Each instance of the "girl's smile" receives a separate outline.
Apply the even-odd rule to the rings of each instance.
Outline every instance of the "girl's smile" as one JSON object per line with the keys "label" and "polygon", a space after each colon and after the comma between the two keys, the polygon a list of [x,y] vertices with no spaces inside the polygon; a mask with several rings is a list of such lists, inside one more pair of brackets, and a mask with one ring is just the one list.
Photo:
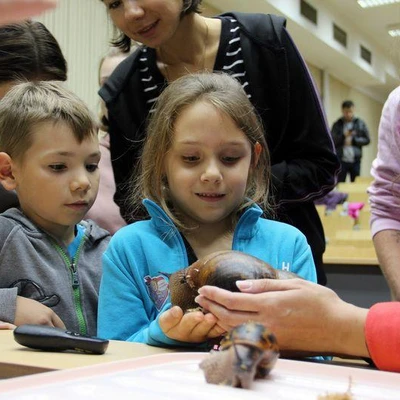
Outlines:
{"label": "girl's smile", "polygon": [[212,193],[197,193],[197,196],[204,201],[211,202],[217,202],[222,199],[223,199],[225,195],[224,194]]}
{"label": "girl's smile", "polygon": [[166,157],[165,168],[170,197],[175,207],[186,220],[195,224],[207,224],[224,223],[243,201],[247,185],[247,181],[251,163],[251,144],[243,132],[239,129],[231,118],[206,101],[199,101],[183,109],[175,122],[174,136],[172,145]]}

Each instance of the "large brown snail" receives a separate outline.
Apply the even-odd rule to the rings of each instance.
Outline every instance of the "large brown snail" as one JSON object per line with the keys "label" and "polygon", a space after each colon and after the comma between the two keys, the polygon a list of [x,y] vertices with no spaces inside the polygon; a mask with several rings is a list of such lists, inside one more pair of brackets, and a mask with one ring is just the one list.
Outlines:
{"label": "large brown snail", "polygon": [[288,279],[298,277],[297,275],[289,272],[275,269],[267,263],[257,258],[242,252],[228,250],[230,251],[221,251],[212,253],[200,259],[188,267],[171,274],[169,281],[169,285],[172,305],[178,305],[185,311],[198,307],[194,300],[198,293],[198,289],[205,285],[216,286],[233,292],[238,291],[236,284],[237,280],[270,278],[268,279]]}
{"label": "large brown snail", "polygon": [[279,349],[275,336],[264,325],[253,322],[249,322],[239,325],[228,332],[221,342],[219,351],[211,351],[207,357],[200,363],[200,367],[203,371],[207,382],[209,383],[249,389],[254,379],[261,379],[266,377],[274,366],[279,356]]}

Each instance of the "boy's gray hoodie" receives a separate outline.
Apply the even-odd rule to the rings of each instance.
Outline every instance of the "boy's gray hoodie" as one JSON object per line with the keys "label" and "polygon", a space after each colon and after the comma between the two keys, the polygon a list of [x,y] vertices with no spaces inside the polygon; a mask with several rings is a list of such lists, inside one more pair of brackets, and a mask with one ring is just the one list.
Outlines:
{"label": "boy's gray hoodie", "polygon": [[20,209],[12,208],[0,215],[0,320],[13,323],[15,318],[16,304],[17,295],[36,300],[52,309],[62,319],[68,330],[94,335],[97,331],[97,314],[98,294],[101,275],[101,259],[110,239],[109,233],[96,225],[93,221],[83,221],[79,224],[85,225],[85,234],[72,261],[65,246],[57,242],[54,238],[31,222]]}

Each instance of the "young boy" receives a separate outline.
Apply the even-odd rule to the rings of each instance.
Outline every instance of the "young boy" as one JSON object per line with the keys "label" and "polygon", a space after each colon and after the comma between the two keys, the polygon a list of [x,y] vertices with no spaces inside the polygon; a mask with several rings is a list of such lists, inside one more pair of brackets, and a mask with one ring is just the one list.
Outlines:
{"label": "young boy", "polygon": [[26,323],[42,324],[61,327],[92,335],[96,335],[98,291],[101,273],[101,258],[110,238],[108,233],[90,221],[81,221],[94,202],[98,191],[100,154],[95,123],[86,105],[75,95],[56,82],[19,83],[7,93],[0,103],[0,182],[6,190],[16,190],[21,207],[10,209],[0,215],[0,320],[18,325]]}

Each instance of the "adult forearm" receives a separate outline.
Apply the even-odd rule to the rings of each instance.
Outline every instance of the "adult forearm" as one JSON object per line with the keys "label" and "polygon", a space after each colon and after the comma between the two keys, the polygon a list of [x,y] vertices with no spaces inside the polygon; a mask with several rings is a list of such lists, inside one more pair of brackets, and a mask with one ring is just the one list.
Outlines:
{"label": "adult forearm", "polygon": [[380,266],[392,293],[392,297],[397,300],[400,300],[400,231],[396,230],[383,230],[374,235],[373,241]]}
{"label": "adult forearm", "polygon": [[366,344],[365,335],[365,326],[368,310],[366,309],[360,308],[351,304],[341,301],[336,311],[336,314],[332,314],[332,329],[334,329],[334,333],[331,340],[333,354],[344,355],[359,357],[369,357],[369,352]]}
{"label": "adult forearm", "polygon": [[368,310],[359,308],[340,299],[335,292],[325,287],[301,279],[275,280],[247,281],[239,286],[240,290],[246,293],[233,293],[214,287],[206,286],[199,289],[200,295],[196,300],[201,306],[215,315],[219,321],[219,324],[227,330],[247,320],[253,320],[264,324],[276,334],[281,351],[296,351],[315,354],[345,355],[359,357],[368,357],[369,355],[365,342],[364,327]]}

